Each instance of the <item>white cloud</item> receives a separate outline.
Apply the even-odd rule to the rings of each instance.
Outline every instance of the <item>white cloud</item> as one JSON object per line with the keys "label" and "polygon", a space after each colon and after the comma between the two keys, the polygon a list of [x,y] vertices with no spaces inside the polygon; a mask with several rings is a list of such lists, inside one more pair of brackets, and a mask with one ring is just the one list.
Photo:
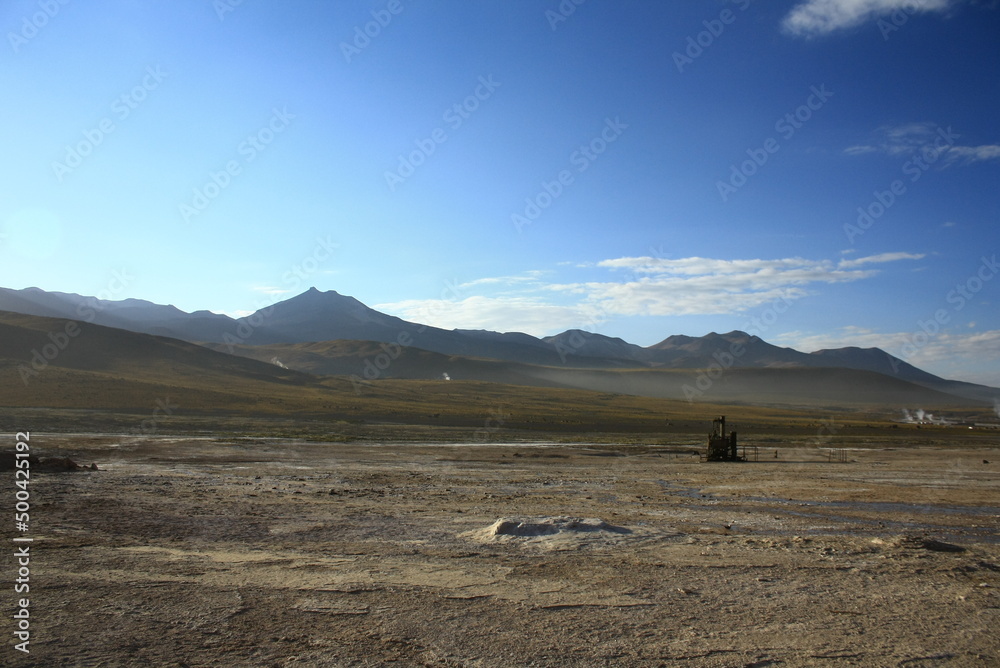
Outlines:
{"label": "white cloud", "polygon": [[[955,140],[961,136],[930,122],[914,122],[901,125],[880,127],[876,132],[877,139],[874,144],[850,146],[843,151],[846,155],[855,156],[876,153],[893,156],[922,157],[928,164],[940,161],[941,166],[949,166],[957,163],[966,165],[981,162],[1000,159],[1000,145],[990,144],[975,146],[954,145]],[[947,142],[942,145],[942,138]]]}
{"label": "white cloud", "polygon": [[874,146],[866,145],[858,145],[856,146],[852,146],[844,149],[844,153],[848,155],[862,155],[871,153],[879,151]]}
{"label": "white cloud", "polygon": [[586,302],[607,316],[668,316],[737,313],[782,299],[792,300],[811,294],[803,288],[777,284],[770,288],[760,284],[746,283],[739,277],[702,276],[689,278],[662,278],[622,283],[589,283],[581,285],[553,286],[553,289],[572,288],[586,293]]}
{"label": "white cloud", "polygon": [[256,292],[269,295],[282,295],[290,293],[292,291],[287,289],[269,286],[255,286],[250,289]]}
{"label": "white cloud", "polygon": [[472,280],[458,285],[457,288],[461,290],[487,285],[496,286],[516,286],[539,282],[546,272],[539,270],[529,270],[520,274],[496,277],[486,277]]}
{"label": "white cloud", "polygon": [[954,146],[949,148],[946,154],[946,158],[951,162],[960,162],[967,164],[991,160],[1000,159],[1000,145],[982,145],[974,147],[966,146]]}
{"label": "white cloud", "polygon": [[942,12],[957,4],[959,0],[806,0],[793,7],[782,23],[783,30],[795,36],[804,37],[826,34],[853,27],[872,19],[889,15],[896,11],[903,11],[909,14],[921,12]]}
{"label": "white cloud", "polygon": [[825,261],[814,261],[801,258],[793,258],[769,260],[756,259],[742,260],[722,260],[698,257],[673,259],[646,257],[627,257],[601,261],[596,266],[614,269],[628,269],[637,273],[650,274],[698,275],[715,274],[741,274],[779,271],[796,268],[817,267],[824,265]]}
{"label": "white cloud", "polygon": [[[859,281],[877,275],[878,269],[858,267],[908,259],[918,259],[924,256],[897,252],[835,262],[802,258],[726,260],[698,257],[671,259],[652,257],[622,257],[601,261],[584,268],[592,271],[611,270],[607,279],[578,282],[543,282],[544,272],[528,272],[515,276],[476,279],[460,285],[463,292],[490,290],[493,294],[455,295],[461,299],[409,300],[375,307],[407,319],[444,328],[516,330],[538,335],[552,334],[568,328],[588,328],[614,317],[702,315],[742,313],[780,300],[791,301],[814,293],[816,286]],[[506,290],[494,292],[498,285]]]}
{"label": "white cloud", "polygon": [[[926,254],[887,252],[838,262],[796,258],[724,260],[699,257],[668,259],[649,257],[624,257],[605,260],[581,268],[598,273],[598,280],[579,282],[543,282],[552,272],[527,272],[513,276],[477,279],[462,284],[463,291],[489,290],[491,295],[473,294],[454,299],[411,300],[375,305],[376,309],[413,321],[448,329],[482,329],[523,332],[541,337],[574,328],[595,331],[615,317],[703,315],[748,313],[779,301],[792,301],[818,292],[821,286],[866,280],[878,274],[878,265],[925,258]],[[942,331],[928,337],[915,324],[912,331],[884,332],[853,326],[819,334],[797,331],[765,337],[771,342],[807,352],[851,346],[880,348],[916,366],[942,376],[1000,385],[1000,330],[977,332],[963,328],[957,333]],[[609,274],[606,279],[599,274],[603,270]],[[506,291],[495,292],[497,285]]]}
{"label": "white cloud", "polygon": [[810,294],[808,285],[850,282],[864,279],[876,274],[873,270],[845,270],[826,260],[811,260],[802,258],[725,260],[695,257],[672,260],[647,257],[610,259],[599,263],[599,267],[630,270],[641,277],[623,282],[609,282],[553,286],[553,289],[573,289],[587,293],[589,301],[604,311],[620,315],[686,315],[731,313],[742,312],[779,299],[797,299]]}
{"label": "white cloud", "polygon": [[915,260],[924,258],[926,254],[914,254],[902,252],[895,252],[891,253],[885,253],[849,260],[841,260],[837,266],[842,269],[858,267],[867,264],[891,262],[901,260],[911,259]]}
{"label": "white cloud", "polygon": [[508,332],[516,331],[542,336],[577,327],[591,319],[584,308],[551,304],[535,298],[506,296],[502,297],[471,296],[460,300],[407,300],[393,303],[379,304],[373,308],[408,320],[446,329],[485,329]]}

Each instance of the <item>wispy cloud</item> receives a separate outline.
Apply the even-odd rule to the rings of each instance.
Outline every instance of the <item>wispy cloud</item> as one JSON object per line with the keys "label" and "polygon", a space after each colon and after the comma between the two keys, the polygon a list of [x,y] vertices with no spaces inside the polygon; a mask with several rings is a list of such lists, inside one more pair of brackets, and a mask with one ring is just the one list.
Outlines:
{"label": "wispy cloud", "polygon": [[884,126],[876,130],[873,143],[854,145],[843,150],[846,155],[854,156],[870,154],[910,157],[921,156],[928,162],[938,162],[942,166],[949,166],[955,164],[969,164],[991,160],[1000,159],[1000,145],[991,144],[975,146],[965,146],[954,143],[961,136],[930,122],[916,122],[893,126]]}
{"label": "wispy cloud", "polygon": [[991,160],[1000,159],[1000,145],[982,145],[974,147],[962,146],[957,146],[951,147],[946,157],[953,162],[961,162],[964,164]]}
{"label": "wispy cloud", "polygon": [[778,300],[795,300],[811,294],[820,285],[859,281],[875,276],[879,271],[871,265],[920,258],[924,255],[896,252],[836,262],[801,258],[726,260],[698,257],[667,259],[647,256],[614,258],[598,262],[591,269],[608,271],[607,279],[580,282],[543,282],[540,275],[532,275],[533,281],[512,282],[508,276],[498,280],[480,279],[463,284],[463,289],[492,289],[498,281],[509,287],[518,282],[517,288],[489,296],[481,294],[454,300],[409,300],[375,307],[402,317],[445,328],[480,328],[523,331],[537,335],[551,334],[568,328],[603,322],[611,317],[702,315],[741,313]]}
{"label": "wispy cloud", "polygon": [[539,298],[510,296],[493,297],[479,295],[457,300],[412,300],[374,305],[377,310],[388,312],[408,320],[446,329],[486,329],[509,332],[514,331],[540,335],[554,333],[577,327],[582,323],[592,319],[586,308],[578,306],[567,306],[550,303]]}
{"label": "wispy cloud", "polygon": [[509,287],[537,283],[545,276],[547,272],[540,270],[529,270],[520,274],[495,277],[487,277],[475,279],[458,285],[457,288],[463,290],[484,286],[488,286]]}
{"label": "wispy cloud", "polygon": [[[812,334],[801,332],[790,332],[776,336],[772,342],[791,346],[804,352],[853,346],[864,348],[879,348],[917,366],[950,361],[957,358],[982,359],[1000,357],[1000,330],[976,332],[940,333],[918,348],[913,347],[914,332],[880,332],[865,328],[850,326],[830,333]],[[913,349],[911,354],[905,354]]]}
{"label": "wispy cloud", "polygon": [[791,347],[804,352],[814,352],[820,350],[848,347],[871,348],[876,347],[888,351],[899,348],[907,339],[907,333],[889,333],[879,332],[866,328],[854,326],[847,326],[833,331],[819,334],[800,331],[792,331],[774,336],[769,342]]}
{"label": "wispy cloud", "polygon": [[905,253],[888,253],[855,260],[843,260],[837,265],[831,261],[800,258],[725,260],[698,257],[669,259],[647,257],[621,258],[603,261],[598,266],[614,269],[626,269],[643,277],[621,283],[608,282],[551,286],[553,290],[573,289],[584,293],[588,302],[606,312],[617,315],[705,315],[743,312],[780,299],[791,300],[812,294],[810,286],[858,281],[877,275],[875,269],[857,270],[856,266],[896,261],[915,257]]}
{"label": "wispy cloud", "polygon": [[805,0],[794,7],[782,22],[782,28],[789,34],[799,37],[808,37],[822,35],[845,29],[854,27],[866,21],[891,14],[895,11],[904,11],[910,13],[943,12],[958,4],[962,0]]}
{"label": "wispy cloud", "polygon": [[898,261],[901,260],[918,260],[924,258],[926,254],[916,254],[901,252],[894,252],[890,253],[885,253],[849,260],[842,260],[838,263],[838,267],[842,269],[859,267],[863,265]]}
{"label": "wispy cloud", "polygon": [[596,266],[614,269],[627,269],[637,273],[649,274],[700,275],[712,274],[721,275],[756,273],[765,272],[770,273],[794,269],[822,267],[827,261],[814,261],[796,257],[792,258],[767,260],[761,259],[733,260],[723,260],[699,257],[673,259],[646,257],[626,257],[601,261]]}

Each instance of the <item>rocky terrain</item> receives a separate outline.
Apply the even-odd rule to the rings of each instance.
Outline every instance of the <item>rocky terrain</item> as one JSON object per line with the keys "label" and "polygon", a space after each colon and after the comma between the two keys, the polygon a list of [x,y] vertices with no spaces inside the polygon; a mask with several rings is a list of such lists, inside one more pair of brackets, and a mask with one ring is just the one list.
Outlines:
{"label": "rocky terrain", "polygon": [[[320,443],[270,438],[158,437],[125,439],[102,436],[32,434],[33,451],[99,465],[99,470],[39,474],[32,479],[31,655],[15,657],[21,666],[523,666],[992,666],[1000,662],[1000,446],[869,447],[846,450],[846,463],[817,447],[768,447],[757,462],[708,464],[683,444],[621,446],[579,443]],[[15,666],[8,646],[3,663]]]}

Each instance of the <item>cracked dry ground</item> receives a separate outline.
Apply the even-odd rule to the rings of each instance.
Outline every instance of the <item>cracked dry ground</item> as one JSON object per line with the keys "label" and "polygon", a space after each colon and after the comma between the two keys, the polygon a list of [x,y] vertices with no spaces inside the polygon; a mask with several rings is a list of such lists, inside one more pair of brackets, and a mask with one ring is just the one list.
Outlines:
{"label": "cracked dry ground", "polygon": [[[37,436],[38,447],[101,465],[101,472],[37,475],[33,481],[32,653],[3,663],[30,666],[377,666],[671,666],[994,666],[1000,664],[1000,507],[997,450],[932,448],[851,450],[849,463],[828,463],[817,450],[785,448],[776,462],[704,464],[683,449],[570,445],[311,444],[263,440],[153,439],[128,447],[115,447],[112,438]],[[490,535],[485,529],[503,517],[508,527],[550,518],[594,518],[608,525],[564,523],[551,533]]]}

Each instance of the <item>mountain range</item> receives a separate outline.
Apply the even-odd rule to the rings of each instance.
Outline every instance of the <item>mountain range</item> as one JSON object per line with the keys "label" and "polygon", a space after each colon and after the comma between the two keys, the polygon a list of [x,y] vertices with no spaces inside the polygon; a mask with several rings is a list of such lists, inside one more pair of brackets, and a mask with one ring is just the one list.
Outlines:
{"label": "mountain range", "polygon": [[[392,378],[451,378],[531,385],[545,385],[690,399],[707,382],[731,401],[770,394],[768,383],[808,377],[795,369],[840,370],[837,396],[852,396],[851,384],[886,385],[886,398],[906,396],[910,385],[933,391],[927,400],[967,400],[991,405],[1000,395],[999,389],[944,379],[917,368],[877,348],[843,348],[806,353],[770,344],[760,338],[740,331],[696,337],[673,335],[654,345],[643,347],[596,333],[573,329],[544,339],[521,333],[504,333],[481,330],[447,330],[405,320],[376,311],[350,296],[314,288],[239,319],[207,311],[185,312],[177,308],[136,299],[114,301],[32,288],[20,290],[0,289],[0,311],[67,320],[182,341],[309,374],[349,376],[363,382]],[[771,393],[789,400],[809,388],[791,384],[788,390]],[[704,369],[726,370],[719,382],[704,376]],[[823,387],[813,387],[813,394],[823,394]]]}

